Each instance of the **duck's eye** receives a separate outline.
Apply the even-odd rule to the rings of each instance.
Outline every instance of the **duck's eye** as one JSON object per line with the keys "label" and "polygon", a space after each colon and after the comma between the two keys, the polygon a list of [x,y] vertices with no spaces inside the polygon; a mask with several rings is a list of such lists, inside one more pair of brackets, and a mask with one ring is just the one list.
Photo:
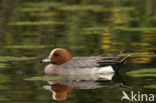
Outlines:
{"label": "duck's eye", "polygon": [[55,53],[54,56],[56,57],[60,55],[61,54]]}

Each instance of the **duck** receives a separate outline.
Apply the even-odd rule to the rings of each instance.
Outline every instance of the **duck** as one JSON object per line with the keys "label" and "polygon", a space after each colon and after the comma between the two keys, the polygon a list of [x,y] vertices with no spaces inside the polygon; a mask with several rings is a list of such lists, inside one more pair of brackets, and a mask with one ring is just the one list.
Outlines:
{"label": "duck", "polygon": [[101,56],[87,56],[83,57],[79,56],[75,57],[72,57],[71,53],[66,50],[66,49],[61,48],[57,48],[52,50],[47,58],[43,59],[40,61],[41,63],[46,62],[50,62],[44,69],[45,74],[50,75],[58,75],[63,74],[70,75],[68,74],[72,75],[87,74],[100,74],[113,73],[118,72],[121,66],[124,62],[131,54],[129,54],[119,57],[115,57],[118,55],[124,52],[122,52],[122,51],[114,53],[109,55]]}

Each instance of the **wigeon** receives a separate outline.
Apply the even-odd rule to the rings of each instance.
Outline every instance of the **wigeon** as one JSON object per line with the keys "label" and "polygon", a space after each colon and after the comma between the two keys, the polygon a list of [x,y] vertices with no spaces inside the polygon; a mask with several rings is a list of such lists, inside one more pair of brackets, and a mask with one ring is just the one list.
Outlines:
{"label": "wigeon", "polygon": [[47,66],[46,66],[44,70],[45,74],[50,74],[48,75],[55,74],[88,74],[105,73],[110,73],[117,72],[119,69],[121,65],[130,55],[130,54],[123,56],[119,58],[114,57],[123,52],[121,52],[112,54],[113,55],[100,56],[82,57],[72,57],[72,55],[66,50],[61,48],[57,48],[53,50],[52,50],[48,58],[40,61],[43,62],[51,62],[51,64]]}

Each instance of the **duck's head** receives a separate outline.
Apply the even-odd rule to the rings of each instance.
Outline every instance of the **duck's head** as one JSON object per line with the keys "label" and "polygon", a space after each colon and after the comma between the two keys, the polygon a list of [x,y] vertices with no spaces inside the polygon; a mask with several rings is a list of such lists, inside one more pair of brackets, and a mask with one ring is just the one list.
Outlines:
{"label": "duck's head", "polygon": [[48,58],[47,58],[43,60],[40,61],[43,62],[52,62],[54,64],[59,65],[64,63],[72,59],[72,55],[66,50],[61,48],[57,48],[53,50],[52,50]]}

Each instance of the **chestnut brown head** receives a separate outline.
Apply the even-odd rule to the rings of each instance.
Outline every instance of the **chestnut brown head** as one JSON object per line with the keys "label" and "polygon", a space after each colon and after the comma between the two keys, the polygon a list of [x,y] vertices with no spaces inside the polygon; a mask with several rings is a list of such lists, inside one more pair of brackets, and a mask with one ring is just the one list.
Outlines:
{"label": "chestnut brown head", "polygon": [[45,59],[40,62],[50,62],[50,61],[54,64],[59,65],[64,63],[72,59],[72,55],[66,50],[61,48],[57,48],[57,49],[52,50],[48,58]]}

